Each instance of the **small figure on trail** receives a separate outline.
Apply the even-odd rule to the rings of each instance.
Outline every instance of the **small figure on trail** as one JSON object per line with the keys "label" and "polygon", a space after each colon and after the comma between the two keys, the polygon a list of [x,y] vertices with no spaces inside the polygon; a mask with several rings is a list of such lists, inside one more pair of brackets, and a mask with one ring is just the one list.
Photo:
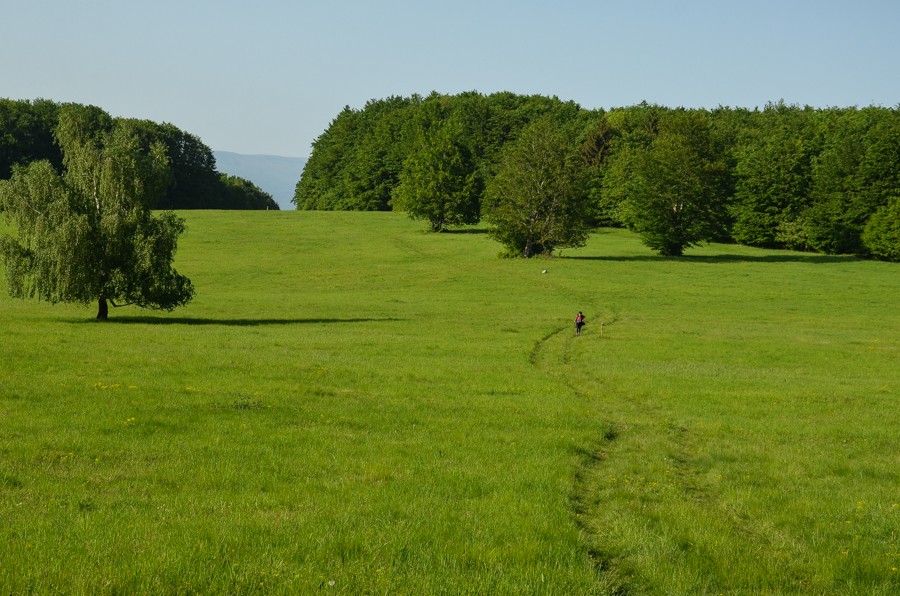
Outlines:
{"label": "small figure on trail", "polygon": [[582,328],[585,324],[585,318],[582,312],[580,310],[574,320],[576,335],[581,335]]}

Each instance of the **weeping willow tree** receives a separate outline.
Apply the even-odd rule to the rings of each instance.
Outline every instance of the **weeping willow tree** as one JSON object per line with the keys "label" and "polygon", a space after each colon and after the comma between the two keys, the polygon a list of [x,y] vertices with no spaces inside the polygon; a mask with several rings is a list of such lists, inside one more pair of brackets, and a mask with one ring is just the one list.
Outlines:
{"label": "weeping willow tree", "polygon": [[107,320],[109,306],[137,305],[144,308],[170,310],[188,303],[195,293],[190,280],[174,271],[172,263],[184,222],[170,211],[154,215],[151,209],[166,189],[169,171],[165,148],[161,143],[146,143],[128,120],[112,120],[100,109],[82,106],[68,106],[61,110],[56,138],[63,155],[64,172],[60,175],[47,160],[15,168],[9,181],[0,181],[0,209],[16,230],[17,237],[6,235],[0,238],[0,256],[5,262],[9,294],[18,298],[35,298],[51,302],[98,303],[97,320]]}

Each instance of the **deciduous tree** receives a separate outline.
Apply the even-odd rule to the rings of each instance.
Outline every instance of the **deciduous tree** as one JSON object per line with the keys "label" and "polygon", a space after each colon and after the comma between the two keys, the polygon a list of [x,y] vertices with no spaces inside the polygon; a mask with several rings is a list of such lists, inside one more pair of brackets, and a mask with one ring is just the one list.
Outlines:
{"label": "deciduous tree", "polygon": [[588,198],[581,185],[578,149],[551,116],[544,116],[537,119],[520,133],[519,137],[504,148],[495,175],[488,184],[486,191],[486,217],[493,225],[492,236],[504,245],[509,253],[527,258],[543,253],[550,253],[557,248],[583,246],[590,232],[584,222],[589,209]]}
{"label": "deciduous tree", "polygon": [[171,266],[180,233],[184,231],[184,222],[169,211],[156,216],[150,211],[166,188],[169,174],[165,148],[160,142],[144,147],[130,122],[117,120],[109,129],[97,127],[96,113],[82,107],[62,108],[56,136],[63,155],[64,172],[59,175],[47,160],[16,167],[10,180],[0,182],[0,200],[5,214],[17,230],[17,238],[7,235],[0,242],[0,254],[6,263],[9,294],[18,298],[34,297],[51,302],[98,303],[98,320],[107,319],[109,302],[115,306],[133,304],[146,308],[169,310],[188,303],[195,293],[190,280],[176,272]]}
{"label": "deciduous tree", "polygon": [[0,179],[9,179],[13,164],[25,165],[32,161],[47,159],[56,167],[61,167],[61,155],[54,141],[52,132],[57,122],[59,105],[51,101],[39,99],[35,101],[0,99]]}
{"label": "deciduous tree", "polygon": [[412,219],[428,219],[432,231],[439,232],[448,226],[477,223],[480,218],[480,198],[482,183],[473,158],[467,147],[463,146],[454,130],[453,121],[437,123],[428,130],[421,133],[421,142],[407,158],[398,185],[394,191],[392,202],[395,209],[405,211]]}
{"label": "deciduous tree", "polygon": [[220,174],[220,189],[221,196],[218,201],[227,209],[268,210],[280,210],[279,206],[270,194],[264,191],[251,181],[240,177],[226,174]]}
{"label": "deciduous tree", "polygon": [[810,249],[827,253],[858,253],[866,251],[861,237],[867,221],[877,210],[887,204],[889,198],[900,194],[900,170],[897,166],[900,155],[900,113],[896,110],[889,111],[879,108],[833,110],[829,115],[827,140],[822,151],[817,157],[813,171],[812,205],[802,215]]}
{"label": "deciduous tree", "polygon": [[633,176],[626,185],[626,197],[621,206],[622,219],[629,228],[639,233],[647,246],[664,256],[681,256],[685,248],[719,236],[725,220],[725,198],[722,194],[727,168],[710,146],[710,137],[705,115],[701,112],[673,112],[660,119],[660,132],[647,149],[636,149],[631,156]]}
{"label": "deciduous tree", "polygon": [[737,155],[735,170],[737,177],[736,189],[731,211],[734,221],[732,232],[733,239],[747,246],[778,247],[777,231],[784,223],[792,221],[809,205],[812,161],[821,148],[815,128],[815,113],[809,108],[803,110],[780,103],[767,105],[764,111],[756,115],[753,127],[745,131]]}
{"label": "deciduous tree", "polygon": [[887,204],[874,213],[866,224],[862,237],[865,246],[869,253],[877,258],[890,261],[900,262],[900,197],[892,197]]}

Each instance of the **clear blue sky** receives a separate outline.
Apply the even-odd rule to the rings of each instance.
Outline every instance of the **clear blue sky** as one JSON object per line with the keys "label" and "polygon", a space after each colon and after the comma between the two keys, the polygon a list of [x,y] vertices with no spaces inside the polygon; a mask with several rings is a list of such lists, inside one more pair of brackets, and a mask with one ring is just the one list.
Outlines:
{"label": "clear blue sky", "polygon": [[370,99],[435,91],[451,94],[469,90],[554,95],[590,108],[632,105],[643,100],[674,107],[759,106],[778,100],[817,107],[878,105],[895,108],[900,102],[900,0],[759,0],[755,1],[703,0],[536,1],[458,0],[442,2],[403,0],[143,0],[0,0],[3,28],[0,38],[0,97],[19,99],[43,98],[99,105],[115,116],[140,117],[173,124],[196,135],[214,150],[302,157],[343,106],[361,108]]}

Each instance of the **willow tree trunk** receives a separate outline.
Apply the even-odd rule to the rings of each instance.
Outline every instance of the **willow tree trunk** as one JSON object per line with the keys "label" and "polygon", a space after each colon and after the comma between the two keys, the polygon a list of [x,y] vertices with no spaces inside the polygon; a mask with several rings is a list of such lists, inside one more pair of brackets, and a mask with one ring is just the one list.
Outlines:
{"label": "willow tree trunk", "polygon": [[107,301],[103,298],[99,298],[98,303],[98,312],[96,320],[101,321],[106,321],[108,318],[108,306]]}

